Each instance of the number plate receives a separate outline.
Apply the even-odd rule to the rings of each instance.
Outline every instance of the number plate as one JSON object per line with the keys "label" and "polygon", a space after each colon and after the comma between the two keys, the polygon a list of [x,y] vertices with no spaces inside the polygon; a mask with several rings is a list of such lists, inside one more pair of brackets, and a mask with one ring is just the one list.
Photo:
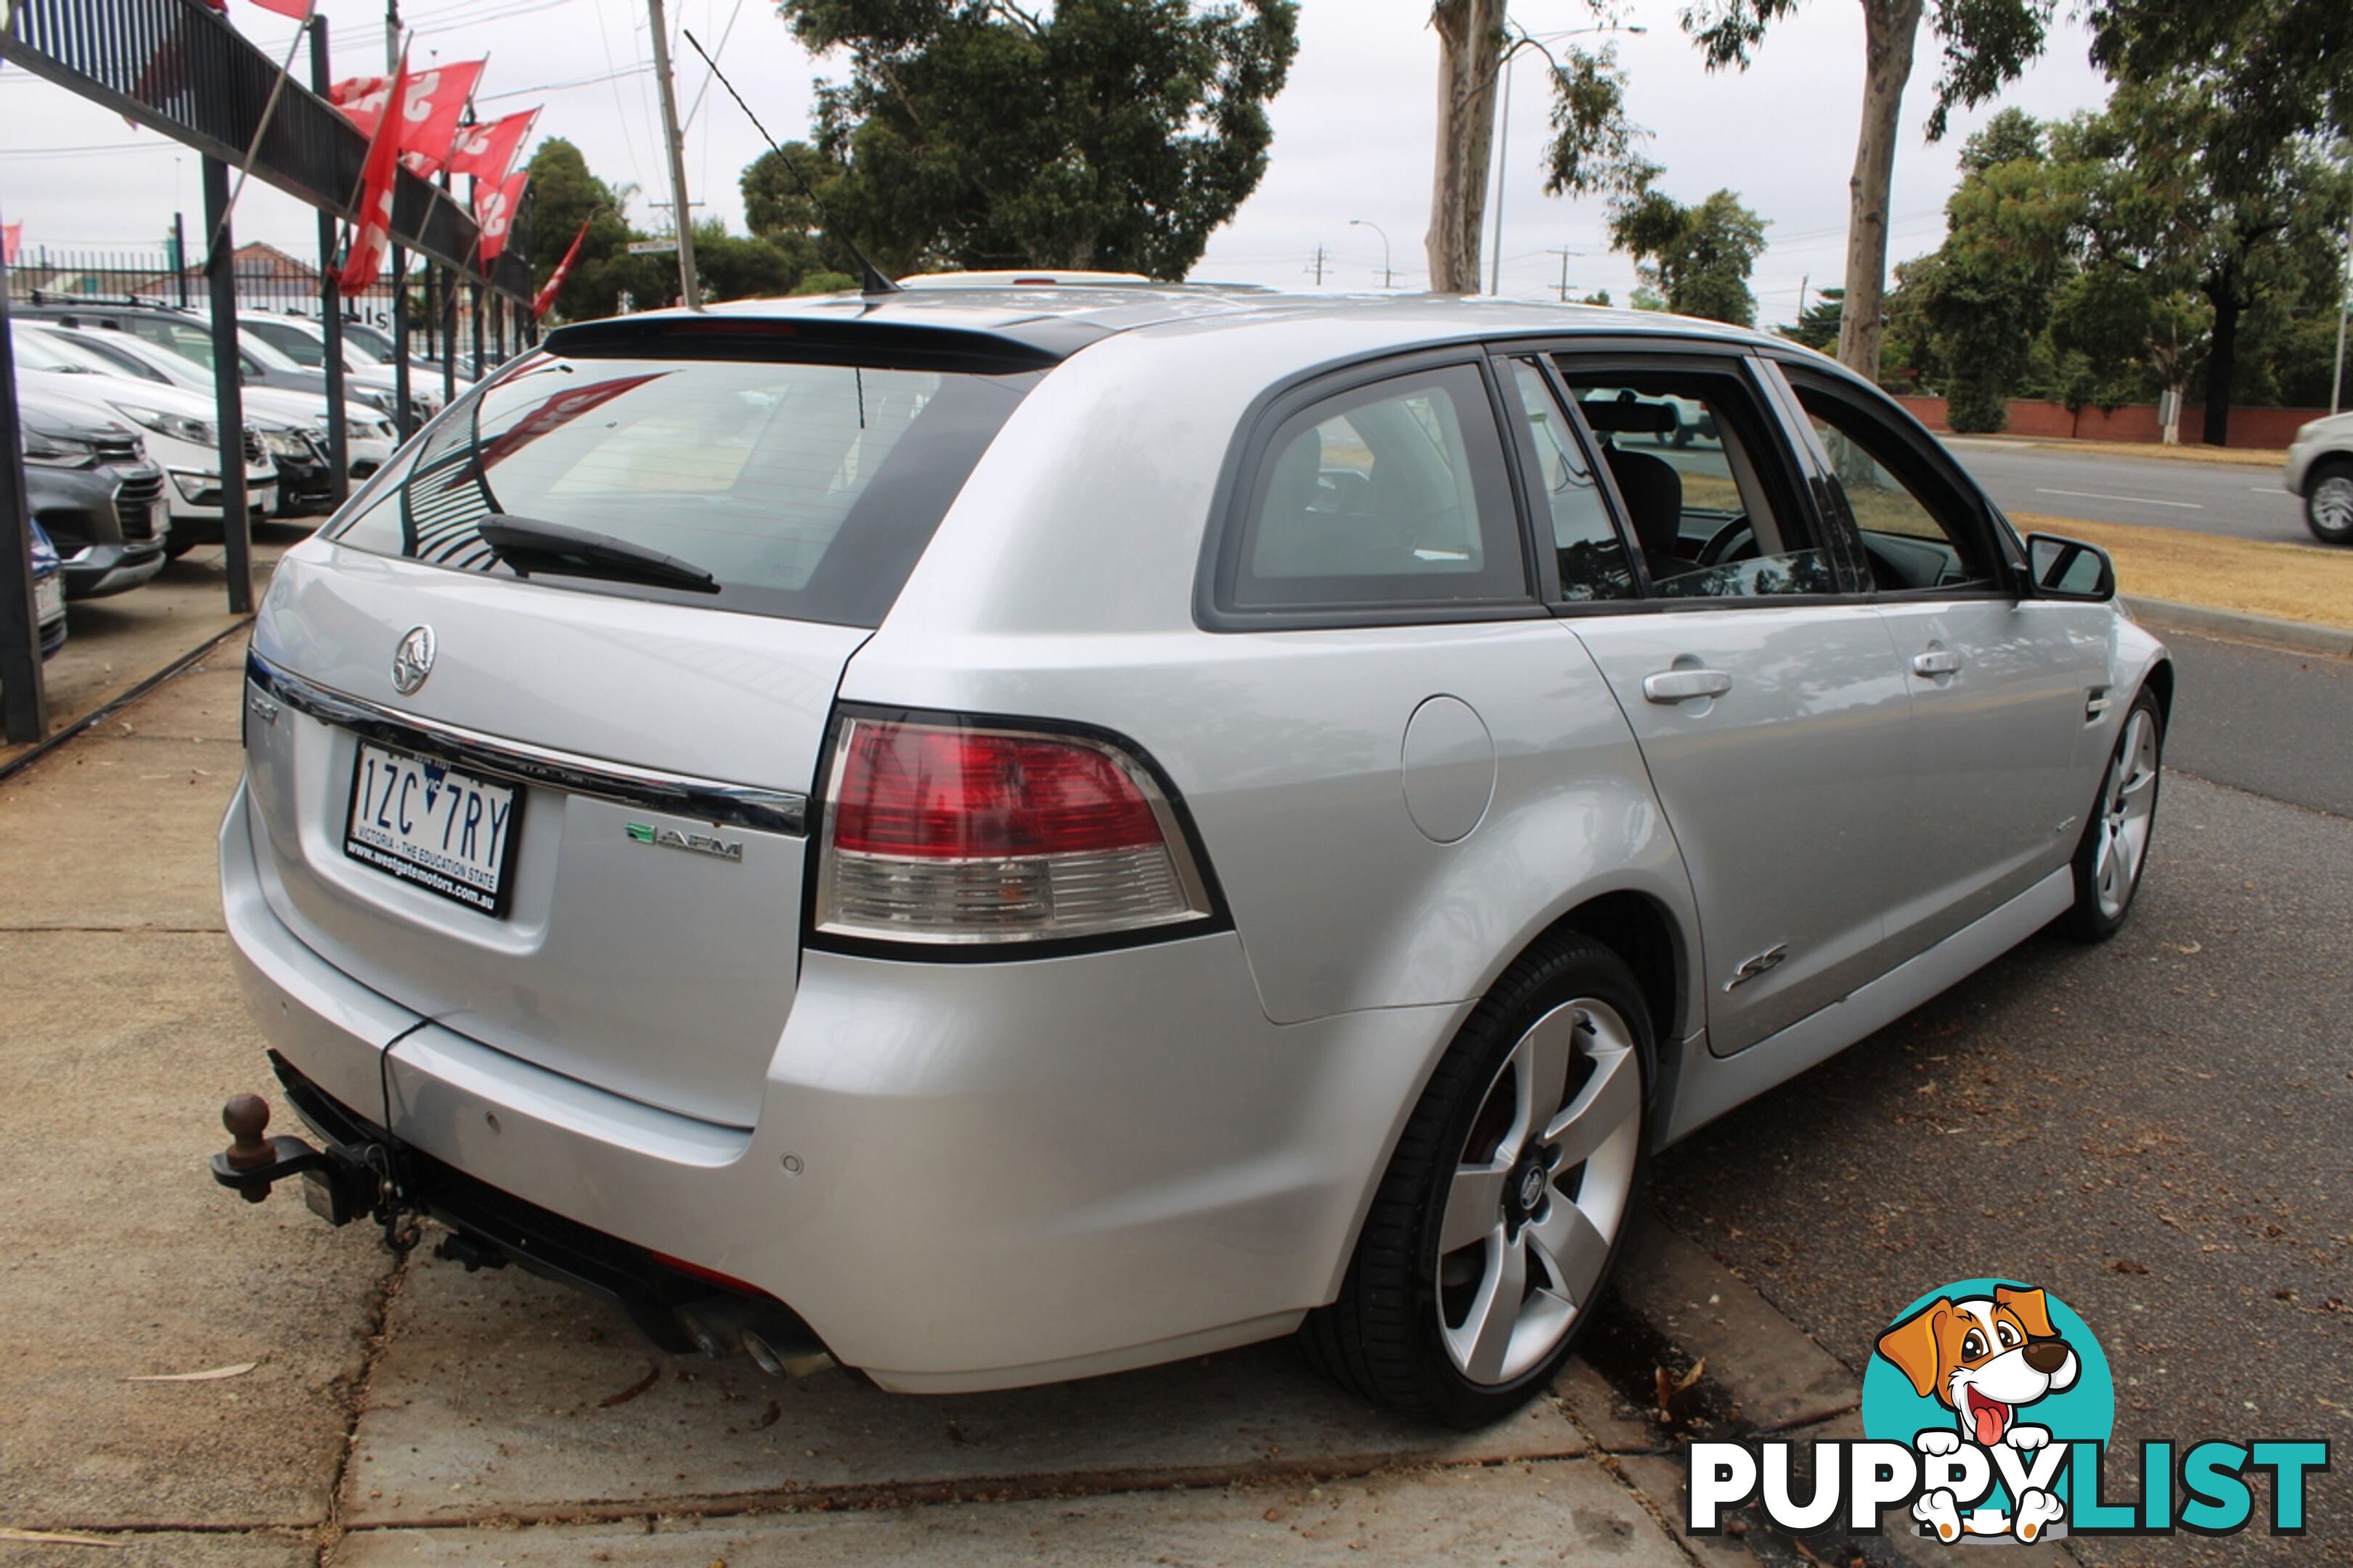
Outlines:
{"label": "number plate", "polygon": [[503,917],[509,900],[511,860],[520,799],[514,786],[488,781],[438,761],[362,742],[355,758],[343,849],[347,857],[483,913]]}
{"label": "number plate", "polygon": [[59,573],[35,585],[36,626],[47,624],[64,611],[65,596],[63,577]]}

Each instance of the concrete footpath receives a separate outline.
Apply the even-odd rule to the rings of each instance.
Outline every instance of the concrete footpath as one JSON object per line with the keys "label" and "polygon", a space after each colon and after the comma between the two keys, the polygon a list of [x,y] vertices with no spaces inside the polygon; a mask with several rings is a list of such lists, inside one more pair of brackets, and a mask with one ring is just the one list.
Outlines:
{"label": "concrete footpath", "polygon": [[237,637],[0,785],[0,971],[8,975],[8,1031],[0,1040],[0,1144],[11,1152],[10,1201],[0,1208],[0,1565],[100,1563],[200,1568],[332,1563],[1091,1563],[1598,1561],[1648,1568],[1693,1561],[1657,1517],[1674,1502],[1645,1495],[1605,1450],[1651,1451],[1662,1441],[1586,1366],[1513,1420],[1466,1436],[1387,1420],[1317,1380],[1281,1344],[1088,1383],[956,1400],[892,1397],[839,1373],[785,1384],[742,1364],[657,1355],[605,1307],[515,1272],[470,1276],[422,1248],[396,1260],[365,1225],[331,1231],[290,1194],[243,1205],[206,1179],[222,1098],[267,1076],[228,972],[215,881],[214,830],[238,776],[242,638]]}

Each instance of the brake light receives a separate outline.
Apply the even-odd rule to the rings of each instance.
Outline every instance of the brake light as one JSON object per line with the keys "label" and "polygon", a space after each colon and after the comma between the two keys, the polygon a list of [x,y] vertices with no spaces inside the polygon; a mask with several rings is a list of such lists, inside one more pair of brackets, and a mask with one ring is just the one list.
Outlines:
{"label": "brake light", "polygon": [[1110,742],[1044,733],[852,717],[843,723],[837,741],[819,873],[818,927],[827,932],[923,942],[973,943],[1094,936],[1202,919],[1211,913],[1205,885],[1165,795],[1135,758]]}

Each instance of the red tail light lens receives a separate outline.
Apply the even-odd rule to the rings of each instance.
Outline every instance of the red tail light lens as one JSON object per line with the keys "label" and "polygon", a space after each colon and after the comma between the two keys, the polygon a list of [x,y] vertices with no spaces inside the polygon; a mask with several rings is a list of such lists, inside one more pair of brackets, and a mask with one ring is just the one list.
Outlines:
{"label": "red tail light lens", "polygon": [[1098,935],[1202,919],[1211,912],[1205,884],[1165,795],[1144,765],[1118,746],[1094,740],[977,727],[852,718],[844,722],[837,742],[818,885],[818,929],[828,932],[929,942],[1018,942]]}
{"label": "red tail light lens", "polygon": [[1134,849],[1161,843],[1163,835],[1149,801],[1133,778],[1106,752],[1064,741],[856,721],[842,757],[833,844],[849,852],[927,858],[1016,857]]}

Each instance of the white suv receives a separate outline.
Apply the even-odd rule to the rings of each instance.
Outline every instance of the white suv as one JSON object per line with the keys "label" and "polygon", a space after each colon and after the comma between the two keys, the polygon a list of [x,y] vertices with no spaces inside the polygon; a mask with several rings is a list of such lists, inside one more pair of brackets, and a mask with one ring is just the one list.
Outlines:
{"label": "white suv", "polygon": [[[456,403],[275,574],[252,638],[243,785],[220,837],[224,897],[238,968],[287,1097],[328,1147],[262,1137],[263,1107],[241,1100],[215,1175],[251,1194],[300,1173],[328,1215],[433,1214],[468,1263],[511,1261],[609,1293],[662,1345],[746,1350],[773,1368],[828,1355],[902,1392],[1001,1388],[1187,1356],[1299,1330],[1334,1375],[1392,1407],[1456,1423],[1493,1418],[1549,1378],[1605,1280],[1649,1152],[1878,1028],[2052,921],[2098,939],[2126,920],[2148,851],[2172,669],[2160,645],[2116,611],[2105,558],[2063,539],[2021,540],[1948,455],[1894,404],[1824,359],[1763,335],[1656,314],[1132,286],[938,289],[729,306],[570,326]],[[1695,404],[1715,437],[1660,453]]]}
{"label": "white suv", "polygon": [[2289,493],[2304,498],[2308,530],[2322,542],[2336,544],[2353,542],[2353,412],[2314,420],[2299,428],[2288,452],[2283,483]]}

